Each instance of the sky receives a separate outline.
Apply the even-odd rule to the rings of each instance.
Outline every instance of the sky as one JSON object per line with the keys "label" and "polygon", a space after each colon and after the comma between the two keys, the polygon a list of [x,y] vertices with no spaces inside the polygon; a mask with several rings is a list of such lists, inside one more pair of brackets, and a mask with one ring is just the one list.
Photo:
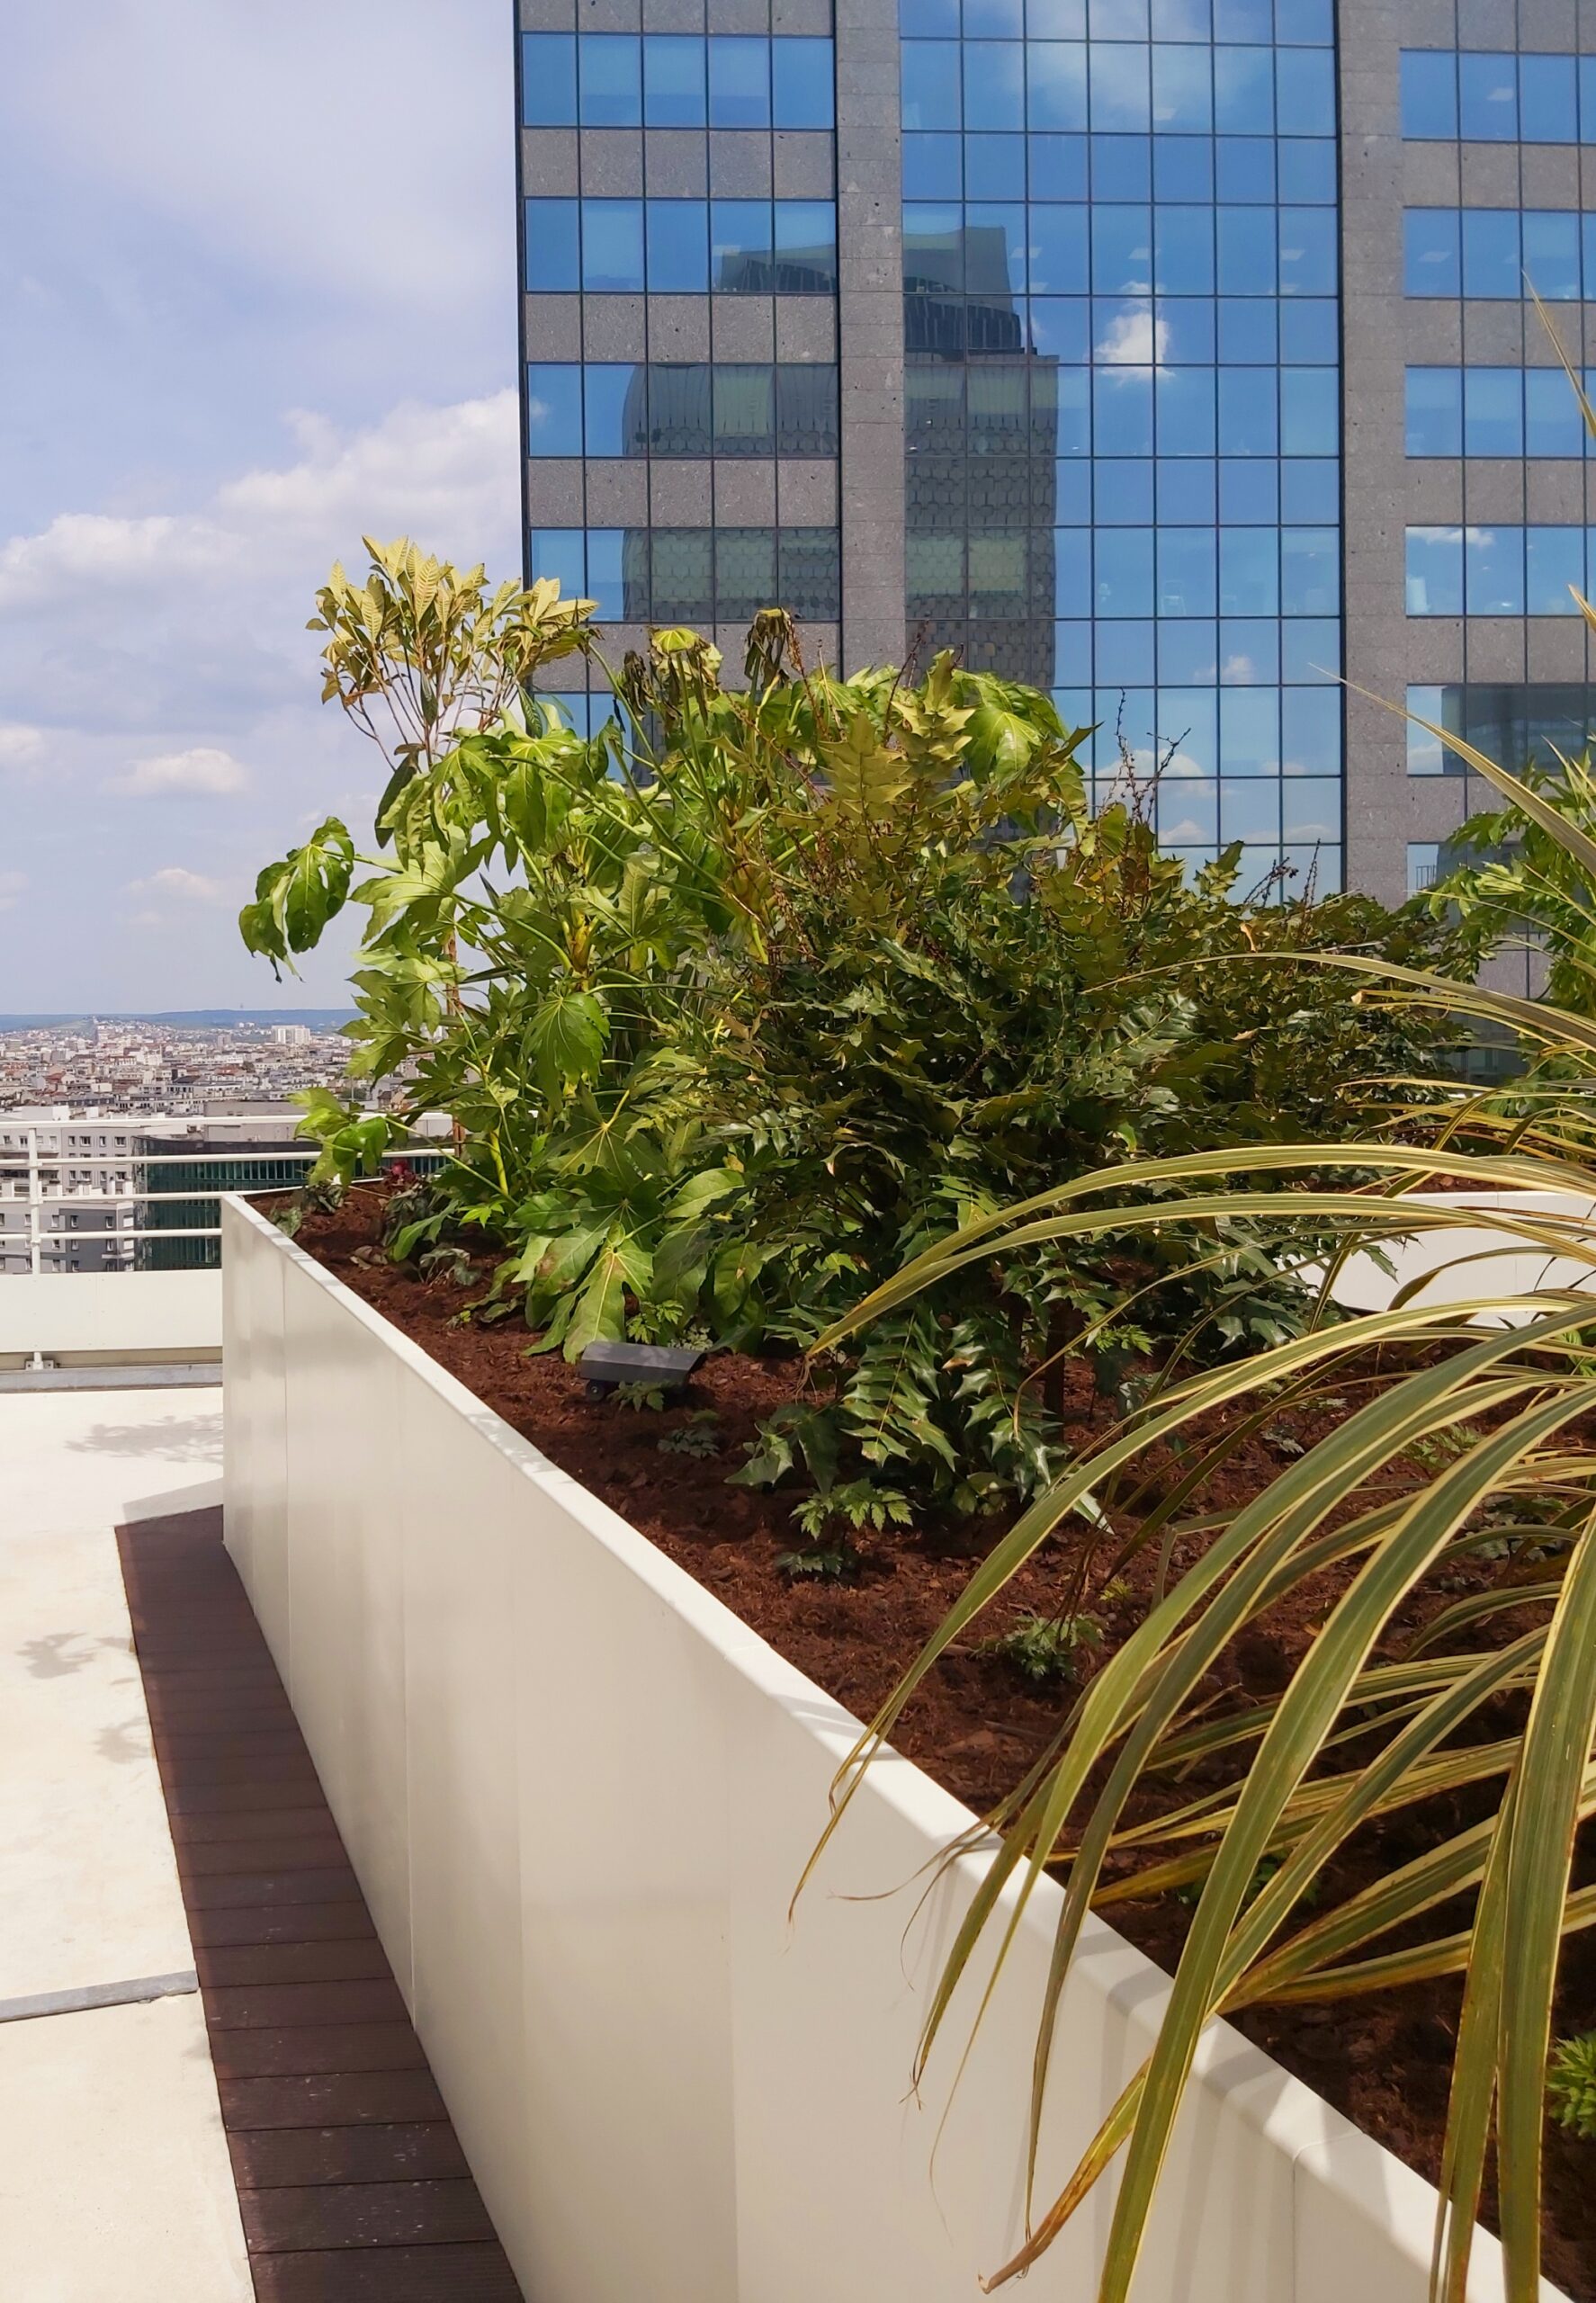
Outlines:
{"label": "sky", "polygon": [[518,574],[512,9],[502,0],[79,0],[0,10],[0,1013],[336,1005],[352,938],[336,933],[282,989],[238,941],[235,917],[259,869],[330,811],[366,828],[384,763],[335,704],[320,704],[316,637],[304,628],[331,562],[362,563],[361,537],[411,535],[439,556]]}

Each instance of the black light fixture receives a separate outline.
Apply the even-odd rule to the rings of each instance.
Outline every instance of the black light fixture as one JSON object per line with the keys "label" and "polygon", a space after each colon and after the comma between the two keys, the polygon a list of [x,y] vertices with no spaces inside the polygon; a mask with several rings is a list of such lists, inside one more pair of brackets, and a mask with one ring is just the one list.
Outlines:
{"label": "black light fixture", "polygon": [[704,1358],[702,1349],[658,1347],[622,1342],[599,1341],[586,1348],[577,1366],[591,1393],[599,1396],[624,1385],[669,1393],[683,1390]]}

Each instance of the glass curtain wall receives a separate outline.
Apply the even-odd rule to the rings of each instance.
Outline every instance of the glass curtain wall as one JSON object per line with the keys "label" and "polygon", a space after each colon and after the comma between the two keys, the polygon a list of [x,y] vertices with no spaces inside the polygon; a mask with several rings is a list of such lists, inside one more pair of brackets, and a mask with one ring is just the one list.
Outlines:
{"label": "glass curtain wall", "polygon": [[1126,772],[1152,782],[1161,838],[1198,864],[1240,839],[1250,885],[1285,865],[1339,884],[1341,839],[1340,531],[1337,107],[1332,0],[901,0],[909,631],[923,652],[951,644],[970,662],[1051,688],[1066,720],[1099,725],[1092,757],[1100,802]]}

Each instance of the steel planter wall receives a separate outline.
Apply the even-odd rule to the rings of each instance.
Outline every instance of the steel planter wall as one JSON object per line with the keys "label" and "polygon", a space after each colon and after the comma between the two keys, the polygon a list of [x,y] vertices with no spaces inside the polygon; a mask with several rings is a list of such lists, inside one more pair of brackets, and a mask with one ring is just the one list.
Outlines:
{"label": "steel planter wall", "polygon": [[[225,1208],[227,1534],[462,2140],[528,2298],[550,2303],[965,2303],[1016,2238],[1030,2049],[1058,1892],[1038,1892],[930,2165],[950,2074],[946,2060],[915,2103],[909,2074],[928,1989],[979,1868],[967,1859],[921,1904],[926,1868],[970,1816],[908,1762],[883,1763],[790,1924],[787,1907],[856,1723],[718,1602],[256,1214],[235,1202]],[[1433,2191],[1225,2026],[1207,2039],[1135,2294],[1150,2303],[1424,2303]],[[1091,1927],[1064,2005],[1042,2179],[1060,2181],[1148,2047],[1167,1986],[1160,1972],[1104,1924]],[[1038,2303],[1089,2298],[1107,2194],[1081,2215],[1027,2284]],[[1484,2244],[1470,2297],[1501,2297],[1495,2245]]]}

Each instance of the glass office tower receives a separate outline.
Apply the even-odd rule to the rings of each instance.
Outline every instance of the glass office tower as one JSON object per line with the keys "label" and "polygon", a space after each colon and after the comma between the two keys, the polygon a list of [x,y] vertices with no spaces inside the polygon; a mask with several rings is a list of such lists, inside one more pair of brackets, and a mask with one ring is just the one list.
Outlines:
{"label": "glass office tower", "polygon": [[1475,793],[1364,688],[1512,751],[1585,733],[1585,635],[1569,587],[1587,581],[1586,457],[1575,406],[1523,291],[1526,273],[1558,312],[1577,365],[1596,294],[1596,220],[1581,215],[1596,106],[1596,10],[1557,0],[518,0],[528,563],[592,593],[625,645],[650,621],[694,621],[734,641],[751,608],[779,596],[805,617],[814,654],[850,668],[954,645],[968,663],[1052,689],[1069,720],[1098,725],[1091,757],[1100,792],[1157,769],[1160,834],[1197,864],[1239,838],[1250,883],[1276,867],[1395,897],[1425,876]]}

